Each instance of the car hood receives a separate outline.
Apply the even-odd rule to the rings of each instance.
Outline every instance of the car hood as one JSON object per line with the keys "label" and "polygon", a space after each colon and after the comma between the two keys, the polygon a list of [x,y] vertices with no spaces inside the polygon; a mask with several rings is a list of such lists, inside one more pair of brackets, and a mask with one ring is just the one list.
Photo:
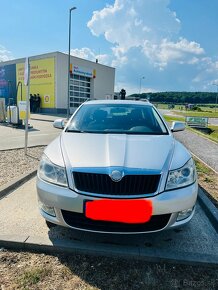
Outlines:
{"label": "car hood", "polygon": [[71,168],[116,167],[137,168],[149,170],[156,170],[161,171],[166,163],[170,163],[171,158],[174,146],[174,138],[170,135],[137,135],[115,134],[102,134],[80,133],[75,133],[63,132],[61,136],[61,145],[64,159],[66,166]]}

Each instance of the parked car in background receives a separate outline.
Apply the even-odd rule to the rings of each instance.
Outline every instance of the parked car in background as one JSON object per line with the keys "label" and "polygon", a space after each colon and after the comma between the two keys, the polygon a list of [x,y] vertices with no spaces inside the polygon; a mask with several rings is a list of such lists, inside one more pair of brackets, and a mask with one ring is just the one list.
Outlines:
{"label": "parked car in background", "polygon": [[47,222],[86,231],[109,233],[145,233],[159,231],[185,225],[194,215],[198,189],[195,165],[191,155],[185,147],[174,138],[172,133],[186,129],[184,123],[174,122],[170,130],[166,123],[155,107],[150,102],[119,100],[97,100],[83,103],[73,115],[64,128],[64,121],[60,119],[54,122],[54,126],[63,130],[59,137],[47,146],[42,157],[38,171],[37,184],[38,197],[41,215],[45,218]]}

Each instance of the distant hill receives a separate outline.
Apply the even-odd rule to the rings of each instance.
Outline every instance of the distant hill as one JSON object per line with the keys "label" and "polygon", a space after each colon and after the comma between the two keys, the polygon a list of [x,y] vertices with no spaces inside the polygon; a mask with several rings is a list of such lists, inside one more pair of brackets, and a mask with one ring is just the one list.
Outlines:
{"label": "distant hill", "polygon": [[145,93],[138,95],[140,94],[133,94],[127,97],[135,98],[134,97],[143,99],[144,98],[150,98],[150,102],[168,103],[182,104],[186,103],[199,104],[215,104],[216,102],[216,97],[218,94],[213,92],[159,92],[155,93]]}

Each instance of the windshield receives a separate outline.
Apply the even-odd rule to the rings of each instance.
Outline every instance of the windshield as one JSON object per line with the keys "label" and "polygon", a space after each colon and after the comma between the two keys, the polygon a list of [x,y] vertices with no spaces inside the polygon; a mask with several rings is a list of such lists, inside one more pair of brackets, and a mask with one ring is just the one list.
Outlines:
{"label": "windshield", "polygon": [[138,134],[148,134],[159,135],[168,134],[166,127],[157,113],[154,108],[150,106],[130,104],[86,104],[81,107],[71,121],[71,122],[65,131],[70,132],[78,132],[101,133]]}

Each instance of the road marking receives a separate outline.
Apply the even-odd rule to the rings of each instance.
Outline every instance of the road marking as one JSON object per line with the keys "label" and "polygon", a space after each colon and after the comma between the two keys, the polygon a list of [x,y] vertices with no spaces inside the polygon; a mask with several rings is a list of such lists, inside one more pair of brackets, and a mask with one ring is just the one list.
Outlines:
{"label": "road marking", "polygon": [[205,162],[200,158],[194,154],[191,150],[189,150],[193,156],[201,162],[215,173],[218,174],[218,172]]}

